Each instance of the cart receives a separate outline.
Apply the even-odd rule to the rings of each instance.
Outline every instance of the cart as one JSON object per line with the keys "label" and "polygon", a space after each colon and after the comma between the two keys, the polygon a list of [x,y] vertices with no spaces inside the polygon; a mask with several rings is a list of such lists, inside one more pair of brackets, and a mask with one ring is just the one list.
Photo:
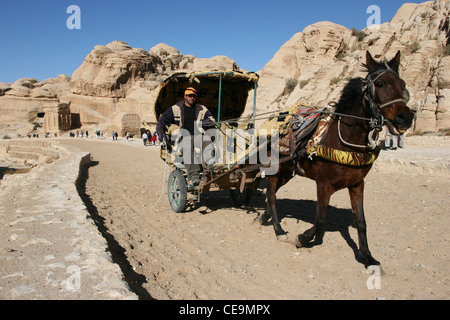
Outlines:
{"label": "cart", "polygon": [[[189,205],[199,202],[203,193],[218,190],[228,190],[233,204],[239,206],[248,204],[262,177],[259,168],[262,166],[249,161],[254,158],[257,149],[258,139],[254,133],[256,104],[256,93],[259,76],[252,72],[242,72],[226,70],[214,71],[190,72],[181,72],[175,73],[162,82],[155,104],[155,112],[157,120],[168,109],[183,98],[185,89],[192,86],[196,88],[198,95],[198,102],[204,105],[209,109],[216,119],[215,130],[206,133],[209,143],[207,148],[209,157],[205,158],[202,151],[202,165],[201,182],[196,188],[188,184],[186,171],[180,157],[178,128],[173,125],[168,130],[160,151],[161,159],[173,169],[168,178],[168,196],[170,205],[173,211],[179,213],[184,212]],[[253,89],[253,110],[245,110],[249,94]]]}

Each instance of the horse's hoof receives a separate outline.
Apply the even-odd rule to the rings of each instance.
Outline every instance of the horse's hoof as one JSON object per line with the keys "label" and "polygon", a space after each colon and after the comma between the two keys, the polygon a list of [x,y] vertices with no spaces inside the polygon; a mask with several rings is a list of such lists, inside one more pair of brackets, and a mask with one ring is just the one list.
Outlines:
{"label": "horse's hoof", "polygon": [[284,242],[288,241],[288,237],[287,234],[279,234],[281,235],[277,235],[277,240],[280,241],[286,241]]}
{"label": "horse's hoof", "polygon": [[371,254],[369,253],[361,253],[360,251],[360,255],[362,259],[362,261],[365,267],[367,268],[370,266],[379,266],[380,264],[380,262],[373,258]]}
{"label": "horse's hoof", "polygon": [[305,246],[308,242],[309,241],[306,241],[303,234],[299,234],[295,239],[295,244],[297,248],[300,248]]}
{"label": "horse's hoof", "polygon": [[268,223],[271,217],[266,215],[267,214],[263,214],[259,217],[259,221],[261,225],[267,225],[270,223]]}
{"label": "horse's hoof", "polygon": [[296,237],[295,240],[295,244],[297,248],[299,248],[303,247],[303,245],[299,239],[299,237],[300,235]]}

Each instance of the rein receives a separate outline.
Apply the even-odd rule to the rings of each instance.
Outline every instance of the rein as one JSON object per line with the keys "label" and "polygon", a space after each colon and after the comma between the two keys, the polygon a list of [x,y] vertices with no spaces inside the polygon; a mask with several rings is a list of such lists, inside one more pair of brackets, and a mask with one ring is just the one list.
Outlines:
{"label": "rein", "polygon": [[[371,150],[367,152],[349,152],[335,149],[322,145],[315,145],[311,147],[307,147],[307,153],[311,159],[313,155],[316,155],[330,161],[352,166],[363,166],[371,164],[377,159],[379,152],[377,149],[378,138],[384,124],[388,122],[380,113],[382,109],[393,104],[403,102],[408,103],[407,90],[404,91],[404,97],[380,104],[375,103],[375,82],[383,75],[389,72],[398,75],[398,73],[394,71],[386,64],[386,69],[376,71],[368,75],[366,79],[361,79],[365,84],[362,89],[363,97],[362,102],[365,108],[371,110],[373,117],[364,117],[336,112],[327,108],[319,113],[326,115],[333,115],[337,116],[338,137],[342,144],[354,148],[367,148]],[[367,137],[368,142],[367,145],[360,145],[351,143],[343,139],[341,132],[341,117],[346,117],[369,122],[370,130]],[[273,111],[269,111],[254,116],[259,120],[273,118],[275,114],[286,116],[291,116],[298,115],[298,113],[292,114],[288,112]],[[241,122],[248,122],[248,119],[236,118],[222,121],[222,123]],[[292,160],[296,151],[293,151],[290,156],[282,159],[281,162]],[[317,113],[316,111],[302,113],[302,115]],[[216,121],[215,125],[219,125]]]}
{"label": "rein", "polygon": [[[349,147],[358,148],[368,148],[372,151],[359,153],[339,150],[322,145],[314,145],[307,147],[307,153],[310,159],[315,155],[327,160],[340,164],[358,167],[372,164],[377,158],[379,154],[379,147],[377,150],[377,142],[381,131],[384,124],[389,121],[385,119],[380,113],[382,109],[393,104],[401,102],[407,103],[409,94],[405,88],[402,99],[395,99],[391,101],[380,104],[374,103],[375,95],[375,81],[388,72],[398,75],[398,73],[394,71],[386,64],[387,70],[380,70],[368,75],[367,79],[364,80],[366,84],[363,89],[363,98],[362,103],[371,110],[373,117],[369,118],[339,113],[332,111],[324,111],[324,113],[337,115],[337,124],[338,136],[341,143]],[[341,133],[341,117],[347,117],[370,122],[369,123],[370,130],[367,137],[368,143],[364,145],[355,144],[345,141]],[[376,75],[374,79],[371,78]]]}

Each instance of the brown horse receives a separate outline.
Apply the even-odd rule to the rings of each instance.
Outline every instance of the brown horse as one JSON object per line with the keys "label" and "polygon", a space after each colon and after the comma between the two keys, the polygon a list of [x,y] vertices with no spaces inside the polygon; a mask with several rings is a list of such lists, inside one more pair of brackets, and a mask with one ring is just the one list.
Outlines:
{"label": "brown horse", "polygon": [[[350,80],[344,89],[340,99],[331,115],[328,126],[320,141],[322,152],[308,154],[304,146],[296,150],[291,157],[287,159],[280,158],[278,173],[274,175],[268,176],[267,201],[267,208],[261,219],[261,223],[266,224],[271,217],[277,239],[287,239],[286,232],[282,229],[276,210],[276,193],[279,188],[284,185],[296,174],[307,177],[316,181],[317,189],[317,207],[314,225],[303,233],[298,235],[295,240],[297,247],[305,246],[316,237],[324,234],[326,221],[326,213],[330,198],[333,193],[344,188],[348,188],[350,196],[352,210],[359,237],[359,256],[365,266],[380,264],[372,256],[369,249],[366,232],[366,225],[363,207],[364,179],[372,167],[372,162],[377,157],[380,150],[374,142],[378,138],[378,134],[384,124],[395,135],[403,134],[411,127],[414,117],[414,112],[407,107],[409,95],[405,87],[405,83],[399,76],[400,51],[390,62],[376,62],[367,51],[365,66],[369,74],[365,79],[357,78]],[[351,161],[343,164],[332,158],[336,154],[349,158],[354,157],[368,161],[359,161],[356,166]]]}

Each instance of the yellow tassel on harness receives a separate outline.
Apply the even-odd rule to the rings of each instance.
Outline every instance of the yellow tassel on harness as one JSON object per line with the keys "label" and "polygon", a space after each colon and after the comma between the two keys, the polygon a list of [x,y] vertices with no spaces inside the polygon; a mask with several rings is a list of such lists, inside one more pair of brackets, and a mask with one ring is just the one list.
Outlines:
{"label": "yellow tassel on harness", "polygon": [[307,152],[309,156],[314,154],[324,159],[340,164],[356,167],[364,166],[369,165],[374,163],[377,158],[380,150],[366,153],[348,152],[335,149],[322,145],[312,145],[307,147]]}

